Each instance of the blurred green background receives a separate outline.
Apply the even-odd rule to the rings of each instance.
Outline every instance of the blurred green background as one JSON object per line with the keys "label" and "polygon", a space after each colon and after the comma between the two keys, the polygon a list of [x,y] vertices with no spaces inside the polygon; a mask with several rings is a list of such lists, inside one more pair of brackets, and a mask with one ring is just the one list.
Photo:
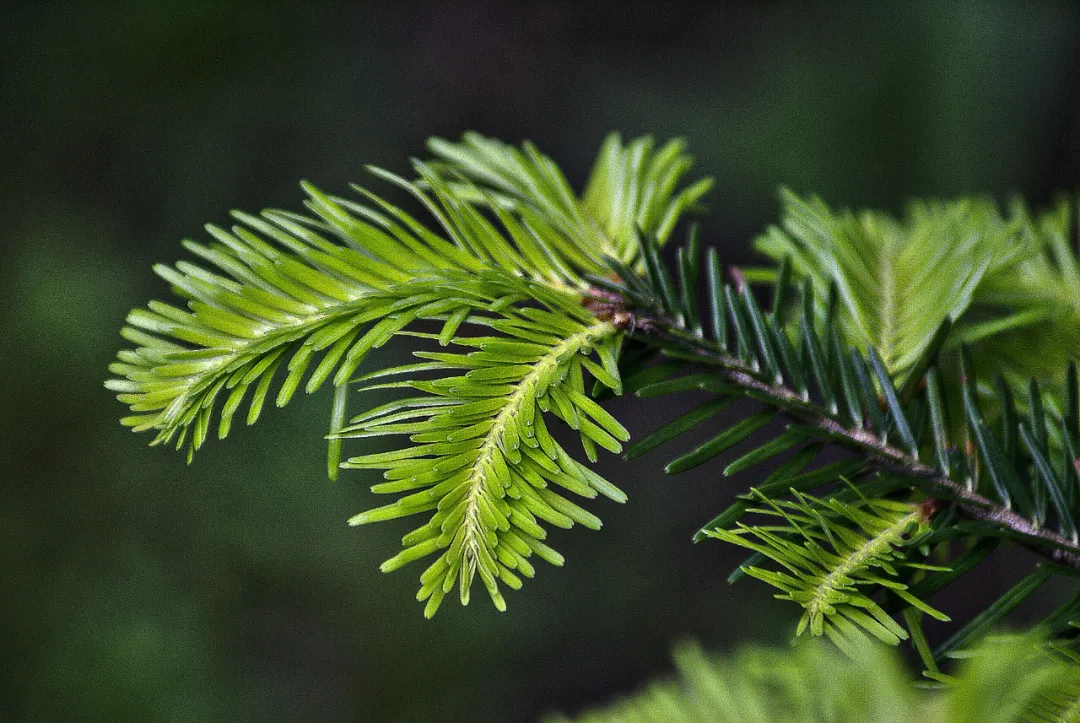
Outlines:
{"label": "blurred green background", "polygon": [[[606,698],[668,668],[669,646],[686,636],[718,650],[746,640],[783,641],[795,616],[761,585],[723,583],[739,554],[718,545],[690,545],[689,536],[749,480],[722,482],[717,464],[675,479],[662,476],[662,454],[630,466],[608,458],[601,469],[632,495],[627,507],[592,506],[607,523],[602,533],[575,530],[554,536],[569,560],[563,570],[544,567],[501,615],[480,598],[467,610],[450,603],[429,623],[413,599],[420,567],[384,577],[377,570],[409,525],[349,529],[344,520],[374,502],[364,472],[325,480],[322,435],[328,419],[329,397],[304,398],[202,451],[193,465],[118,426],[123,407],[102,386],[127,309],[168,293],[149,265],[181,258],[180,238],[202,235],[203,222],[226,223],[229,208],[299,207],[301,177],[335,192],[364,177],[365,162],[403,172],[426,138],[474,129],[514,142],[532,138],[580,184],[606,131],[686,136],[701,173],[718,177],[703,232],[731,263],[751,260],[750,239],[777,215],[776,187],[817,192],[833,203],[898,208],[912,195],[1020,192],[1039,203],[1080,181],[1080,12],[1070,3],[741,4],[730,8],[669,2],[596,5],[568,1],[524,4],[461,0],[444,3],[258,5],[254,3],[23,3],[0,9],[0,289],[5,293],[0,354],[8,370],[0,443],[4,459],[0,535],[4,580],[0,601],[0,718],[7,720],[236,720],[513,721]],[[676,414],[677,410],[620,399],[616,411],[638,435]],[[1014,577],[1005,558],[952,598],[1006,586]]]}

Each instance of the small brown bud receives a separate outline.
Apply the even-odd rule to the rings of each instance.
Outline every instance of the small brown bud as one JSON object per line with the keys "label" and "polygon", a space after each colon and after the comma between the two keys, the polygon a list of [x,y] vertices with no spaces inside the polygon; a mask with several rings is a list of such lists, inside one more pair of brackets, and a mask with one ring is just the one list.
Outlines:
{"label": "small brown bud", "polygon": [[920,503],[917,507],[921,520],[925,523],[930,521],[940,508],[940,502],[934,498],[928,498]]}

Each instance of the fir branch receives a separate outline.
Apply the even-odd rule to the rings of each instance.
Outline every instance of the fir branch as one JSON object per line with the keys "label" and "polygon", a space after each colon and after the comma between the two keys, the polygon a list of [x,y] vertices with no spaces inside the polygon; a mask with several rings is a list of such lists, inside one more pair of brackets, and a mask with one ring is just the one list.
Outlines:
{"label": "fir branch", "polygon": [[[359,381],[434,371],[465,370],[465,376],[450,376],[430,381],[417,379],[372,385],[367,389],[412,388],[428,395],[392,402],[358,416],[338,434],[347,439],[389,434],[407,435],[417,446],[350,458],[341,466],[356,469],[384,469],[386,481],[371,488],[376,493],[409,493],[394,503],[362,512],[348,520],[352,526],[434,511],[430,521],[403,538],[404,550],[380,566],[385,573],[437,552],[439,557],[422,573],[419,600],[428,602],[424,614],[431,618],[455,583],[459,585],[461,604],[468,604],[473,577],[478,573],[498,610],[506,609],[498,580],[514,589],[522,586],[518,574],[531,578],[534,569],[527,559],[534,553],[552,564],[561,565],[563,557],[542,542],[546,535],[538,520],[564,528],[576,523],[599,530],[600,520],[550,489],[552,484],[587,498],[602,494],[620,503],[627,498],[618,488],[574,460],[548,432],[542,415],[549,412],[579,431],[585,452],[595,461],[596,444],[618,453],[628,436],[623,426],[584,395],[584,369],[618,391],[615,346],[621,333],[608,321],[596,321],[572,297],[550,310],[509,307],[468,317],[465,323],[490,326],[507,333],[506,337],[454,337],[446,343],[478,350],[467,354],[415,352],[429,362],[375,372]],[[505,289],[493,292],[490,279],[483,287],[463,278],[455,283],[470,286],[477,297],[490,301]],[[588,361],[594,352],[602,358],[601,366]],[[547,294],[554,305],[559,295]]]}
{"label": "fir branch", "polygon": [[[964,640],[991,625],[1053,573],[1080,568],[1080,387],[1074,366],[1051,386],[1032,379],[1026,397],[1016,392],[1015,364],[997,384],[996,397],[977,385],[965,353],[958,381],[938,376],[938,352],[1065,323],[1074,317],[1079,263],[1070,245],[1073,205],[1034,219],[1019,210],[1007,218],[986,202],[915,205],[903,222],[876,213],[834,214],[820,202],[788,195],[784,230],[772,228],[759,247],[782,261],[775,274],[751,273],[750,278],[776,278],[772,310],[762,310],[738,269],[726,286],[713,248],[704,258],[695,230],[670,268],[659,252],[678,220],[698,203],[711,181],[678,187],[691,162],[678,140],[657,147],[650,138],[606,140],[584,191],[576,195],[554,163],[529,143],[518,149],[469,133],[460,143],[432,142],[436,163],[415,162],[416,182],[373,168],[373,174],[412,195],[436,222],[432,228],[361,187],[361,200],[331,197],[306,184],[308,216],[281,211],[241,214],[231,230],[208,227],[215,244],[185,244],[203,263],[155,267],[188,308],[156,302],[131,314],[122,335],[136,346],[120,352],[107,385],[133,410],[123,423],[194,451],[205,441],[216,413],[220,438],[245,400],[249,425],[258,418],[277,371],[287,371],[275,401],[284,406],[302,384],[309,393],[332,379],[335,389],[328,462],[336,470],[343,439],[404,434],[409,445],[351,458],[344,466],[384,471],[375,493],[406,493],[395,502],[352,517],[355,524],[431,512],[384,571],[433,554],[418,596],[430,616],[456,583],[463,604],[478,574],[498,609],[505,606],[499,584],[515,588],[532,575],[531,554],[561,565],[541,525],[599,527],[600,521],[556,490],[623,501],[625,494],[571,457],[546,430],[545,414],[575,429],[590,462],[601,448],[618,453],[629,434],[596,400],[628,388],[643,397],[701,388],[718,396],[642,440],[628,457],[669,442],[742,396],[761,401],[767,409],[733,425],[667,465],[671,474],[704,463],[756,434],[781,412],[795,422],[782,435],[742,454],[725,468],[729,475],[795,450],[758,488],[768,507],[791,523],[757,551],[791,550],[792,534],[820,542],[804,523],[836,514],[848,521],[824,532],[859,540],[830,562],[807,598],[807,625],[820,628],[831,596],[872,566],[885,568],[906,542],[909,525],[933,517],[919,544],[966,537],[980,542],[1010,536],[1050,560],[949,640]],[[428,338],[459,351],[415,352],[421,361],[361,376],[366,389],[412,389],[420,395],[392,401],[347,420],[347,385],[369,352],[402,335]],[[903,513],[859,534],[850,491],[876,512],[903,503]],[[956,574],[935,570],[910,589],[940,590],[993,548],[977,544]],[[826,442],[840,444],[856,458],[806,472]],[[745,494],[707,529],[736,522],[752,503]],[[812,506],[800,495],[839,480],[852,482]],[[1080,617],[1071,602],[1052,616],[1055,635]],[[678,377],[679,363],[651,365],[657,351],[705,370]],[[792,313],[791,279],[803,281],[802,315]],[[412,332],[414,322],[442,324],[438,334]],[[1032,284],[1040,287],[1040,302],[1024,305]],[[887,596],[875,610],[893,612],[895,599]],[[739,527],[748,536],[767,528]]]}
{"label": "fir branch", "polygon": [[[894,645],[909,636],[862,588],[885,587],[919,610],[943,620],[949,619],[913,596],[898,579],[898,569],[905,566],[903,548],[924,529],[928,521],[925,508],[883,499],[859,499],[852,505],[836,499],[820,500],[799,494],[795,501],[774,502],[758,492],[756,496],[768,506],[749,510],[780,519],[777,525],[746,526],[740,523],[735,530],[707,530],[706,535],[747,548],[780,564],[787,572],[774,572],[751,566],[743,568],[746,573],[782,590],[778,598],[796,601],[805,609],[795,635],[808,630],[814,635],[825,634],[839,646],[850,651],[854,633],[863,629],[882,641]],[[802,545],[790,539],[802,539]]]}
{"label": "fir branch", "polygon": [[1015,511],[985,496],[914,457],[907,451],[882,441],[879,435],[861,427],[848,427],[807,400],[807,395],[782,384],[771,384],[761,379],[758,369],[714,344],[690,334],[673,325],[670,319],[638,314],[635,323],[668,349],[672,346],[682,350],[684,360],[700,363],[714,370],[717,376],[749,396],[779,409],[801,423],[820,431],[823,437],[873,461],[879,469],[911,480],[923,488],[957,501],[962,512],[971,519],[992,523],[1013,532],[1020,543],[1058,564],[1080,569],[1080,545],[1061,534],[1035,524]]}
{"label": "fir branch", "polygon": [[[578,431],[587,458],[596,462],[598,448],[620,452],[628,432],[586,393],[585,379],[621,394],[618,361],[622,331],[582,306],[583,274],[602,271],[607,251],[630,261],[637,248],[634,224],[643,224],[666,235],[708,188],[709,181],[678,187],[691,163],[677,140],[656,149],[647,137],[624,146],[615,136],[608,140],[586,192],[575,196],[555,164],[529,143],[520,151],[470,133],[462,145],[432,142],[448,162],[433,166],[415,160],[416,183],[372,167],[372,174],[412,195],[438,224],[436,231],[368,189],[354,186],[361,200],[330,196],[305,183],[311,216],[271,210],[257,216],[236,212],[237,225],[228,230],[209,225],[215,244],[184,243],[205,265],[183,262],[154,268],[187,303],[187,310],[157,301],[131,313],[122,335],[136,347],[120,351],[107,384],[133,412],[121,421],[136,431],[155,430],[154,444],[171,441],[187,448],[189,461],[206,439],[216,413],[219,438],[228,435],[235,413],[248,401],[247,424],[257,421],[278,371],[288,371],[274,400],[284,407],[302,385],[309,394],[331,379],[335,387],[328,457],[330,476],[335,478],[344,438],[406,433],[411,447],[352,458],[343,466],[384,469],[386,482],[374,486],[376,492],[412,492],[395,503],[352,517],[352,525],[435,510],[428,524],[404,537],[404,550],[382,566],[387,571],[432,553],[440,555],[422,576],[420,596],[430,617],[457,579],[463,604],[478,573],[498,609],[506,607],[497,581],[516,589],[532,573],[531,554],[561,565],[563,557],[542,542],[546,534],[537,519],[559,526],[601,526],[597,518],[553,490],[556,486],[590,499],[598,494],[623,502],[625,494],[573,458],[547,433],[542,420],[547,413]],[[347,384],[369,353],[409,330],[415,322],[442,322],[439,344],[481,348],[469,354],[435,354],[419,365],[384,369],[366,378],[460,369],[464,376],[375,384],[377,388],[414,388],[427,396],[387,404],[346,422]],[[457,336],[461,325],[489,327],[495,335],[483,338]]]}

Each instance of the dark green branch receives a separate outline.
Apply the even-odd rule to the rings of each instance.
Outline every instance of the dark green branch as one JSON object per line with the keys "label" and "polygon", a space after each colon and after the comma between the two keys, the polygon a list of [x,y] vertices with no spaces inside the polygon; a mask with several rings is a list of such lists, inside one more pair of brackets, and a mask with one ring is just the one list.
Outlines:
{"label": "dark green branch", "polygon": [[781,384],[771,384],[760,379],[756,370],[713,343],[676,327],[663,317],[636,320],[649,336],[659,341],[676,344],[687,352],[685,359],[713,367],[718,375],[751,397],[777,408],[804,424],[820,431],[823,436],[868,458],[879,468],[891,473],[923,481],[924,485],[957,500],[960,511],[971,519],[992,523],[1013,532],[1024,546],[1058,564],[1080,569],[1080,547],[1059,533],[1036,525],[1016,512],[987,498],[902,450],[881,441],[879,436],[865,429],[846,427],[835,419],[822,413],[807,397]]}

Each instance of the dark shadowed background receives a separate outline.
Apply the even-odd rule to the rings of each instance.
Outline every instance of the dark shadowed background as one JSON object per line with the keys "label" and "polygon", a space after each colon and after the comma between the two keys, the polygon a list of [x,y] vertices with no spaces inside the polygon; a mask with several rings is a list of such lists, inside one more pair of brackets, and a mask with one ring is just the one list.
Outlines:
{"label": "dark shadowed background", "polygon": [[[23,3],[0,9],[0,355],[4,369],[0,511],[0,717],[6,720],[235,720],[514,721],[603,699],[666,669],[672,643],[690,636],[717,650],[748,640],[782,642],[796,614],[759,584],[723,582],[740,555],[717,544],[690,545],[691,533],[752,480],[723,481],[718,462],[676,479],[662,475],[662,453],[632,464],[606,459],[601,470],[631,494],[628,506],[592,505],[607,523],[600,534],[576,529],[554,535],[567,567],[545,568],[498,615],[480,593],[466,610],[450,600],[432,622],[413,599],[420,567],[382,576],[377,563],[396,552],[404,524],[347,529],[346,518],[373,503],[371,473],[345,473],[337,484],[325,480],[323,440],[331,402],[325,393],[302,399],[199,453],[193,465],[118,426],[124,409],[103,386],[127,309],[169,292],[149,266],[183,257],[179,239],[204,236],[203,222],[226,223],[228,209],[299,208],[301,177],[335,192],[366,177],[365,162],[404,172],[427,138],[474,129],[509,141],[534,140],[580,185],[606,132],[687,137],[700,174],[717,177],[703,234],[730,263],[750,261],[752,237],[776,217],[778,186],[817,192],[834,204],[899,207],[913,195],[1020,192],[1039,203],[1080,181],[1080,13],[1069,3],[784,4],[719,7],[668,2],[602,6],[573,2],[514,4],[463,0],[445,3],[300,3],[270,10],[255,3]],[[654,428],[679,410],[625,398],[614,406],[636,435]],[[953,608],[1015,579],[1006,558],[996,558],[981,578],[952,593]]]}

